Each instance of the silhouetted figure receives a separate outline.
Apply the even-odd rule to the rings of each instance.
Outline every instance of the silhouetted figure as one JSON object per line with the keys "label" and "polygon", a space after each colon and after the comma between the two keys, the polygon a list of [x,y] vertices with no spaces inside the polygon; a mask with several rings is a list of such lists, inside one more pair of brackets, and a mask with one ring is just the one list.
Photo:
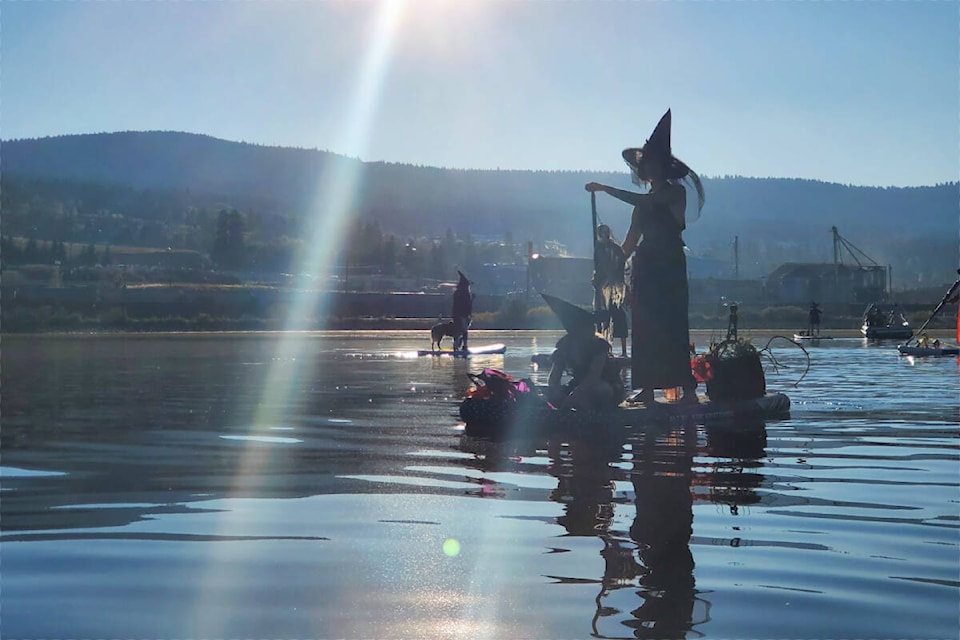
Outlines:
{"label": "silhouetted figure", "polygon": [[468,347],[468,330],[472,321],[472,311],[474,296],[471,287],[471,283],[462,272],[458,270],[459,280],[453,296],[452,319],[457,335],[454,336],[454,351],[466,351]]}
{"label": "silhouetted figure", "polygon": [[703,205],[703,190],[698,177],[688,166],[672,155],[670,140],[671,113],[668,109],[642,148],[625,149],[621,154],[631,169],[634,183],[650,185],[647,194],[630,192],[593,182],[587,184],[586,189],[591,192],[602,191],[634,206],[630,228],[622,246],[625,257],[633,256],[631,297],[632,327],[632,388],[644,390],[637,398],[643,402],[652,402],[654,388],[684,387],[684,401],[696,402],[696,383],[691,372],[689,353],[688,286],[682,233],[686,225],[687,193],[681,181],[688,177],[697,193],[697,215]]}
{"label": "silhouetted figure", "polygon": [[812,301],[808,316],[808,322],[809,326],[808,329],[810,336],[820,336],[820,328],[822,311],[817,302]]}
{"label": "silhouetted figure", "polygon": [[600,224],[596,231],[594,287],[595,291],[595,308],[599,315],[598,327],[601,333],[607,334],[607,329],[610,329],[609,335],[615,340],[619,338],[622,357],[627,355],[626,341],[628,336],[627,317],[624,308],[626,303],[625,260],[622,247],[616,242],[608,225]]}
{"label": "silhouetted figure", "polygon": [[[624,387],[620,375],[620,366],[612,357],[610,343],[595,333],[595,315],[555,296],[541,294],[561,321],[567,332],[557,343],[551,358],[552,366],[548,382],[548,400],[558,408],[571,409],[599,409],[616,407],[624,398]],[[572,371],[572,379],[564,385],[563,376],[567,370]]]}

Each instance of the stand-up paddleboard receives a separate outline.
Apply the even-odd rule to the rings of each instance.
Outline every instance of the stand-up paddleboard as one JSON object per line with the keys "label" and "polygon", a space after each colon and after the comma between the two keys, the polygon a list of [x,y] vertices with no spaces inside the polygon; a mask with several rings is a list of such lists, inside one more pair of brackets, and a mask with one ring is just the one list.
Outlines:
{"label": "stand-up paddleboard", "polygon": [[570,411],[554,409],[540,398],[533,396],[528,400],[509,403],[496,403],[482,398],[468,397],[460,403],[459,414],[465,425],[465,436],[495,438],[507,435],[517,439],[583,432],[601,434],[612,434],[624,429],[642,430],[645,426],[662,423],[681,423],[703,420],[733,420],[750,418],[775,419],[789,417],[791,403],[789,397],[782,393],[768,393],[758,398],[722,401],[715,401],[700,395],[698,403],[666,402],[659,400],[649,405],[622,403],[619,407],[598,411]]}
{"label": "stand-up paddleboard", "polygon": [[[549,368],[552,364],[552,354],[548,353],[538,353],[531,356],[531,365],[535,365],[539,368]],[[612,356],[611,359],[623,368],[627,368],[631,366],[632,359],[628,356]]]}
{"label": "stand-up paddleboard", "polygon": [[802,331],[798,333],[794,333],[793,338],[798,341],[812,341],[827,340],[831,340],[834,338],[832,336],[822,335],[811,335],[805,331]]}
{"label": "stand-up paddleboard", "polygon": [[492,344],[470,347],[465,351],[456,351],[452,349],[426,350],[418,350],[417,356],[442,356],[465,357],[484,355],[493,355],[506,353],[506,345],[502,343],[494,343]]}

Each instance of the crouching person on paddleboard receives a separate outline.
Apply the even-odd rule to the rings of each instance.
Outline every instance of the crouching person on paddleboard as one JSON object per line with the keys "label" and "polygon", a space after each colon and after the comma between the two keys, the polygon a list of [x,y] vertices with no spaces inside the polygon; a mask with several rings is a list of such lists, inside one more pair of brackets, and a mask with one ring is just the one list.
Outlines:
{"label": "crouching person on paddleboard", "polygon": [[[620,366],[613,357],[611,344],[595,333],[595,318],[593,314],[559,298],[541,293],[568,333],[559,340],[551,357],[552,365],[548,383],[547,399],[556,409],[599,410],[614,408],[622,402],[625,396],[624,385],[620,375]],[[564,374],[568,371],[572,373],[572,379],[564,383]]]}

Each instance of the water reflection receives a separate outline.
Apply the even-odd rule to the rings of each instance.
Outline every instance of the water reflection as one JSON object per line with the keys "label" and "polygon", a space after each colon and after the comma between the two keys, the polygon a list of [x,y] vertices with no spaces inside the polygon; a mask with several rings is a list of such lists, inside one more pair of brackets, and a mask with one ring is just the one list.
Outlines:
{"label": "water reflection", "polygon": [[579,536],[604,534],[609,531],[613,516],[615,497],[615,480],[623,473],[612,464],[620,458],[622,447],[620,442],[589,438],[585,440],[572,440],[567,443],[553,441],[548,444],[548,451],[551,461],[548,471],[557,478],[557,487],[551,494],[551,499],[564,505],[564,514],[556,521],[565,528],[569,535]]}
{"label": "water reflection", "polygon": [[[755,637],[880,637],[949,637],[956,630],[956,414],[957,364],[951,361],[907,363],[891,351],[824,345],[802,389],[790,393],[796,410],[791,419],[769,424],[755,423],[673,425],[627,433],[612,427],[570,442],[511,443],[476,453],[457,453],[457,404],[470,384],[466,374],[488,365],[526,376],[531,349],[518,337],[506,355],[488,359],[399,359],[388,354],[421,346],[413,339],[306,340],[297,358],[305,372],[285,404],[282,419],[258,421],[259,386],[274,352],[271,337],[50,340],[41,345],[4,340],[0,543],[4,543],[4,621],[19,637],[105,637],[158,634],[151,621],[169,620],[164,637],[198,637],[197,631],[176,612],[195,610],[187,585],[210,585],[208,574],[229,590],[217,614],[237,627],[266,612],[244,631],[249,636],[344,637],[364,623],[357,637],[383,637],[390,628],[467,628],[484,620],[535,637],[737,637],[748,619]],[[396,603],[431,602],[435,593],[461,603],[424,622],[432,607]],[[85,611],[125,611],[126,619],[90,628]],[[205,573],[227,557],[251,577],[236,581],[237,571]],[[452,559],[440,550],[447,537],[459,538],[464,552]],[[299,624],[308,610],[324,620],[311,629]],[[66,613],[56,623],[46,614],[55,608]]]}
{"label": "water reflection", "polygon": [[445,362],[441,362],[437,357],[431,364],[434,368],[451,367],[453,371],[452,382],[453,397],[458,398],[464,398],[472,385],[467,373],[475,372],[471,364],[471,360],[464,358],[452,358],[452,366]]}
{"label": "water reflection", "polygon": [[[757,472],[765,453],[766,431],[763,421],[735,422],[723,421],[709,424],[653,427],[619,442],[587,437],[548,443],[549,471],[558,481],[550,499],[562,504],[565,512],[556,520],[570,536],[596,536],[604,543],[600,555],[604,566],[591,625],[594,637],[667,638],[701,637],[695,627],[710,620],[710,603],[696,587],[694,554],[691,549],[695,502],[704,500],[726,506],[735,517],[740,507],[758,502],[763,476]],[[556,578],[559,582],[582,583],[590,578]],[[632,507],[633,518],[617,518],[617,510],[629,513]]]}
{"label": "water reflection", "polygon": [[763,466],[767,441],[766,425],[761,418],[749,418],[731,422],[708,423],[705,428],[706,444],[702,451],[708,471],[706,477],[710,502],[727,506],[731,515],[738,515],[741,507],[761,502],[757,491],[765,478],[759,471]]}
{"label": "water reflection", "polygon": [[631,612],[633,619],[624,621],[624,625],[633,629],[636,638],[683,638],[692,627],[695,597],[694,562],[690,548],[693,520],[692,471],[697,439],[695,427],[686,426],[659,436],[648,434],[634,453],[634,463],[631,478],[634,487],[636,515],[629,531],[630,539],[636,543],[641,566],[638,595],[643,602]]}

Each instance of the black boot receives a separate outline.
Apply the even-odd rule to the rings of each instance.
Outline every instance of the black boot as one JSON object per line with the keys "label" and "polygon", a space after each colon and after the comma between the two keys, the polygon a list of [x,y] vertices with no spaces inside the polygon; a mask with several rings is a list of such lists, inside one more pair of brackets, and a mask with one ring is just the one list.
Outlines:
{"label": "black boot", "polygon": [[697,387],[695,382],[689,383],[683,386],[683,394],[679,402],[683,404],[699,404],[699,399],[696,390]]}
{"label": "black boot", "polygon": [[654,404],[654,396],[653,389],[643,388],[645,389],[636,390],[627,397],[626,402],[629,404],[642,404],[648,406]]}

